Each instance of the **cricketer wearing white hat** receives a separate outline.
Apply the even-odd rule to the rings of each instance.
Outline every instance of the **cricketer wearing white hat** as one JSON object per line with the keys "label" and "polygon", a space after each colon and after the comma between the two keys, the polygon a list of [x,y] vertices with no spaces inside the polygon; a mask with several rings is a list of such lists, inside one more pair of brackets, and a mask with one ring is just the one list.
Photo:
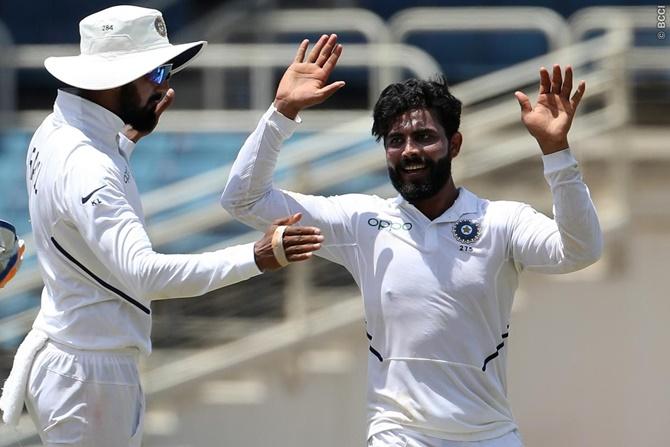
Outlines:
{"label": "cricketer wearing white hat", "polygon": [[81,42],[80,47],[81,55],[66,57],[50,57],[45,60],[45,67],[53,76],[71,86],[89,90],[102,90],[115,88],[132,82],[159,66],[168,63],[172,64],[171,73],[175,73],[186,67],[206,46],[207,42],[201,41],[177,45],[173,45],[168,41],[166,25],[159,11],[140,7],[123,5],[109,8],[86,17],[80,23]]}
{"label": "cricketer wearing white hat", "polygon": [[183,68],[206,46],[204,41],[179,45],[169,44],[165,23],[159,11],[131,6],[117,6],[99,12],[81,20],[81,56],[48,58],[44,64],[51,73],[74,89],[59,91],[52,114],[47,117],[34,134],[27,153],[26,174],[30,214],[38,261],[44,284],[40,310],[30,332],[17,351],[12,371],[4,386],[0,403],[5,423],[15,424],[25,403],[44,444],[95,447],[140,446],[143,426],[144,402],[137,366],[138,355],[151,353],[151,300],[199,295],[293,262],[308,259],[323,239],[317,228],[292,226],[301,218],[299,214],[275,221],[258,242],[192,255],[167,255],[155,252],[146,232],[141,202],[129,160],[136,141],[153,130],[162,112],[170,105],[175,93],[168,85],[168,75]]}

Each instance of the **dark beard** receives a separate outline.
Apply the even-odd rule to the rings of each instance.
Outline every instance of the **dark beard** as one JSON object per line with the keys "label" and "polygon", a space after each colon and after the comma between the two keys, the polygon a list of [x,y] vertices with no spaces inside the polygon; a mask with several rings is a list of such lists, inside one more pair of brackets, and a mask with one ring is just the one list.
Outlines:
{"label": "dark beard", "polygon": [[142,132],[150,132],[154,129],[158,122],[158,118],[155,113],[155,101],[161,99],[161,95],[157,93],[150,97],[147,103],[143,107],[139,106],[140,100],[139,94],[135,85],[131,83],[121,87],[121,92],[120,117],[125,123],[130,125],[136,130]]}
{"label": "dark beard", "polygon": [[411,203],[420,200],[427,199],[434,196],[437,192],[441,190],[451,177],[451,160],[449,154],[435,161],[428,159],[421,160],[427,167],[429,171],[426,180],[420,183],[408,182],[401,181],[401,169],[411,162],[419,161],[417,159],[403,160],[394,168],[388,167],[389,176],[394,187],[401,195],[404,199]]}

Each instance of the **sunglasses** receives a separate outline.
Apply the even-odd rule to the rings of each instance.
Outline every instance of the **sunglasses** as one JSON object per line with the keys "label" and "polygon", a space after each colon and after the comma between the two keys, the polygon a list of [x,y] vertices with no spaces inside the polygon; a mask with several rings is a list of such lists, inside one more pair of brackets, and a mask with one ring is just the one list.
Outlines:
{"label": "sunglasses", "polygon": [[158,85],[162,84],[164,81],[170,77],[171,70],[172,68],[172,64],[165,64],[156,68],[150,72],[145,75],[145,77],[155,84]]}

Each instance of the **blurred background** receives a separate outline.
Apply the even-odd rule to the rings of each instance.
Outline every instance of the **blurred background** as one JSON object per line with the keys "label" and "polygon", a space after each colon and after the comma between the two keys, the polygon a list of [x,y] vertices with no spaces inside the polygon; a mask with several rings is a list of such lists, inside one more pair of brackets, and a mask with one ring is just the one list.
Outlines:
{"label": "blurred background", "polygon": [[[371,108],[382,88],[392,81],[445,73],[463,104],[464,147],[454,163],[456,182],[487,198],[525,201],[551,216],[551,197],[543,178],[539,149],[520,123],[514,90],[523,90],[535,98],[539,66],[572,63],[577,78],[587,80],[587,91],[569,137],[590,188],[605,231],[606,247],[603,259],[583,272],[561,276],[522,275],[508,340],[508,379],[511,403],[527,446],[658,447],[670,445],[670,389],[669,385],[670,298],[664,278],[670,259],[670,51],[664,35],[665,7],[634,1],[491,1],[485,6],[476,1],[328,0],[245,0],[229,1],[149,0],[129,3],[162,10],[172,43],[204,39],[211,44],[189,69],[171,79],[177,100],[153,134],[142,141],[131,159],[155,248],[166,253],[199,252],[257,239],[258,234],[235,222],[217,203],[239,147],[273,99],[275,86],[303,37],[314,41],[323,32],[337,32],[346,49],[332,78],[346,80],[347,86],[322,106],[305,112],[298,133],[285,145],[275,179],[282,188],[322,194],[364,192],[389,197],[395,195],[386,175],[383,150],[370,136]],[[200,297],[154,303],[153,355],[141,364],[148,403],[143,446],[362,446],[365,438],[365,378],[368,350],[358,289],[343,268],[317,259]],[[15,280],[0,293],[0,381],[7,377],[15,349],[29,329],[38,309],[41,280],[36,266],[27,207],[24,160],[31,134],[51,109],[59,84],[41,65],[47,56],[78,54],[78,20],[117,2],[97,0],[32,1],[0,0],[0,218],[13,222],[29,248],[27,258]],[[0,447],[38,445],[30,419],[25,415],[18,430],[0,426]]]}

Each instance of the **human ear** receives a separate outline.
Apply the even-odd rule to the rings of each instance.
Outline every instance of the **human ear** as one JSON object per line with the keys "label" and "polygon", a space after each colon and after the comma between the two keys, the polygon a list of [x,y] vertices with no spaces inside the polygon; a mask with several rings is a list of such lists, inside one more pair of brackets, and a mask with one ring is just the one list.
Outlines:
{"label": "human ear", "polygon": [[449,152],[450,160],[454,158],[459,154],[463,139],[462,134],[458,131],[453,134],[449,140]]}

